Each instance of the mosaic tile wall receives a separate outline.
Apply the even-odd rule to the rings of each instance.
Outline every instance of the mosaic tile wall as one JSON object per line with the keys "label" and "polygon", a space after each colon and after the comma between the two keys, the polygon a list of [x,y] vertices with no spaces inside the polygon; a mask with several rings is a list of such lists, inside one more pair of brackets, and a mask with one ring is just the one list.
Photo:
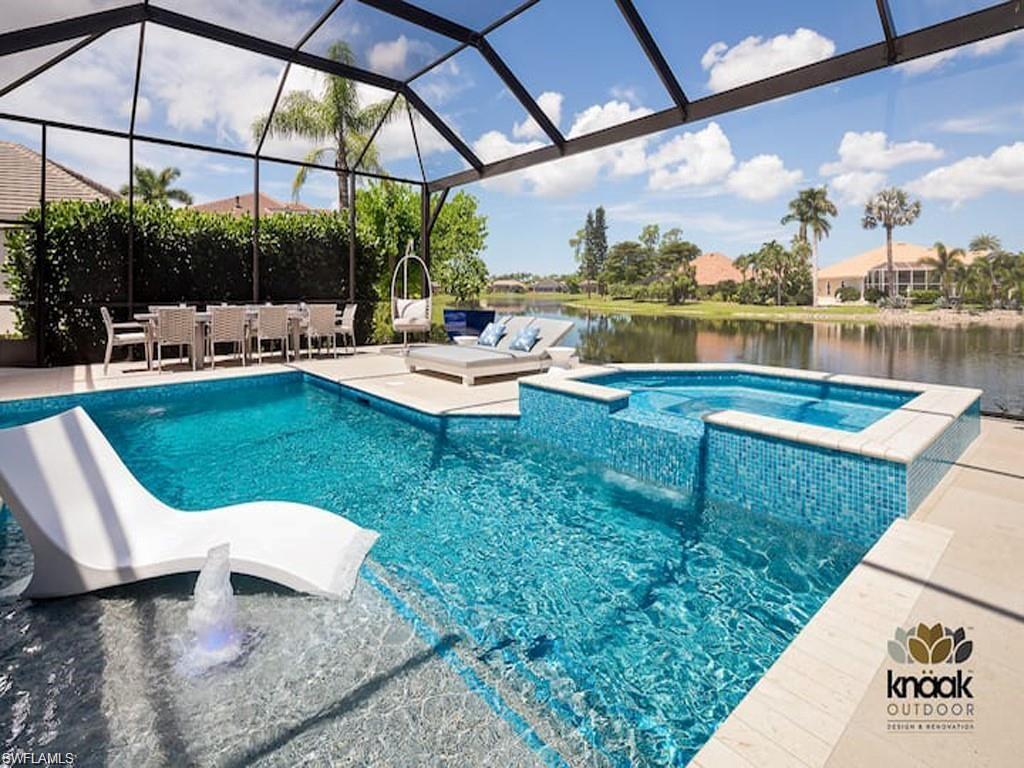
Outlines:
{"label": "mosaic tile wall", "polygon": [[801,524],[867,544],[873,542],[893,520],[906,514],[906,468],[903,464],[800,444],[714,425],[705,425],[707,429],[707,463],[706,492],[709,497],[728,501],[750,510]]}
{"label": "mosaic tile wall", "polygon": [[942,478],[973,440],[980,435],[980,399],[974,402],[928,449],[908,466],[907,479],[908,513],[912,513]]}
{"label": "mosaic tile wall", "polygon": [[702,432],[701,425],[676,418],[668,418],[655,414],[622,410],[625,400],[612,403],[605,403],[564,393],[558,393],[526,385],[520,385],[520,431],[529,438],[555,445],[586,459],[599,462],[613,469],[641,479],[690,491],[695,490]]}
{"label": "mosaic tile wall", "polygon": [[870,545],[895,519],[910,514],[980,431],[980,414],[977,402],[918,459],[910,465],[812,446],[734,429],[625,408],[626,400],[610,404],[521,384],[520,391],[521,429],[525,436],[554,445],[638,478],[690,491],[699,491],[713,498]]}

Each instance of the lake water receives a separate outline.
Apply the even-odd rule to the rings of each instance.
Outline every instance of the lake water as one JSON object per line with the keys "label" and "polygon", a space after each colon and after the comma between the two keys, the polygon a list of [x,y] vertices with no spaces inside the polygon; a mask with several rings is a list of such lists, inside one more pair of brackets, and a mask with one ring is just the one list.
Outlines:
{"label": "lake water", "polygon": [[929,326],[888,326],[867,324],[775,322],[756,320],[709,320],[680,317],[660,317],[600,314],[545,301],[514,304],[502,301],[501,308],[572,320],[577,328],[564,343],[577,346],[583,359],[595,362],[742,362],[886,377],[984,389],[982,406],[985,411],[1024,415],[1024,327],[1002,328],[979,326],[944,328]]}

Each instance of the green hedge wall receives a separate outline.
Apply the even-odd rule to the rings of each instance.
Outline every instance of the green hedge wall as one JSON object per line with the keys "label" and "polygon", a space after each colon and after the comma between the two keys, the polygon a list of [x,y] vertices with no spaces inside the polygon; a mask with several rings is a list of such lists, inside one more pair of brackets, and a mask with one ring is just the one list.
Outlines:
{"label": "green hedge wall", "polygon": [[[60,364],[97,359],[106,340],[97,305],[127,302],[128,203],[61,201],[47,205],[46,228],[47,259],[43,290],[46,325],[46,364]],[[136,204],[133,272],[135,306],[175,302],[246,302],[252,299],[252,220],[247,216],[238,217],[142,204]],[[336,298],[348,296],[349,252],[348,217],[330,212],[302,214],[275,214],[260,219],[260,301],[292,301]],[[31,211],[24,217],[29,228],[7,231],[8,257],[3,269],[14,299],[33,303],[35,296],[34,258],[39,211]],[[361,305],[357,317],[361,340],[368,337],[384,260],[378,252],[356,245],[356,296]],[[18,328],[25,336],[35,335],[35,305],[18,309]],[[112,309],[116,319],[127,319],[127,309]]]}

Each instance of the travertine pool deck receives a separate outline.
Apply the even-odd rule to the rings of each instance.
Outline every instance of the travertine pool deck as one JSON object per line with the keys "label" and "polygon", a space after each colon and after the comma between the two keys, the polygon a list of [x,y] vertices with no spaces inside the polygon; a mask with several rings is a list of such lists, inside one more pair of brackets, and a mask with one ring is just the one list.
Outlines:
{"label": "travertine pool deck", "polygon": [[[1024,467],[1024,423],[984,417],[980,436],[909,519],[895,522],[691,762],[699,768],[717,767],[902,765],[907,766],[1003,766],[1020,764],[1024,748],[1024,732],[1018,725],[1024,678]],[[509,416],[518,415],[518,384],[513,378],[470,387],[440,376],[406,372],[401,358],[368,350],[353,357],[327,358],[241,367],[224,365],[194,373],[181,369],[161,374],[145,371],[140,363],[113,364],[105,377],[99,365],[51,369],[0,369],[0,400],[91,391],[299,369],[435,415],[479,414]],[[974,677],[975,730],[964,733],[888,733],[886,701],[887,643],[896,628],[920,623],[965,627],[975,646],[968,668]],[[533,756],[506,743],[502,720],[485,716],[474,720],[501,744],[494,753],[510,764],[531,762]],[[570,764],[589,764],[588,758],[559,743],[561,756]],[[943,410],[941,393],[924,403],[928,410]]]}

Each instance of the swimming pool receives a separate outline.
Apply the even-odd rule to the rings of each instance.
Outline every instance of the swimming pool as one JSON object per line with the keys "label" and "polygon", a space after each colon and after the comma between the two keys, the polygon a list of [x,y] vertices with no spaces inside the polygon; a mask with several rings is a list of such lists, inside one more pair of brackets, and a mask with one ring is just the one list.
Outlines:
{"label": "swimming pool", "polygon": [[860,431],[912,400],[918,393],[856,387],[816,380],[805,380],[736,372],[652,372],[626,371],[589,378],[592,383],[626,390],[632,393],[629,402],[630,408],[693,419],[718,411],[733,410],[851,432]]}
{"label": "swimming pool", "polygon": [[[164,501],[189,510],[267,497],[320,505],[383,533],[366,573],[398,594],[406,609],[460,638],[459,654],[512,711],[553,721],[552,729],[570,729],[606,764],[685,764],[857,562],[865,546],[806,528],[754,514],[708,495],[684,494],[649,485],[522,437],[513,420],[431,419],[382,412],[346,390],[295,373],[0,406],[0,427],[32,420],[80,402],[143,483]],[[7,692],[47,688],[53,665],[45,652],[11,657],[21,645],[3,642],[0,660],[10,671]],[[257,684],[230,698],[205,702],[223,743],[245,742],[245,720],[230,718],[231,707],[255,708],[273,719]],[[329,676],[348,660],[329,657],[314,668],[300,646],[274,661],[281,675]],[[76,703],[58,698],[52,705],[62,735],[86,739],[100,712],[70,710]],[[0,547],[0,577],[6,583],[25,569],[24,544],[13,532]],[[128,733],[150,726],[140,715],[117,724]],[[24,621],[38,620],[63,606],[37,606]],[[289,638],[289,625],[266,630]],[[544,761],[558,765],[561,758],[546,750]],[[2,632],[18,632],[9,622]]]}

